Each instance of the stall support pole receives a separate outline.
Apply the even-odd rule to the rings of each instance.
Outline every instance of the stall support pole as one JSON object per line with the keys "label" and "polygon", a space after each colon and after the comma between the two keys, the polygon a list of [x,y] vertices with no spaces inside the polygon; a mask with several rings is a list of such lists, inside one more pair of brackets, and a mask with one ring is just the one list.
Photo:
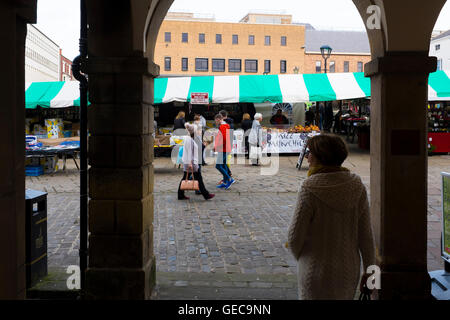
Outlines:
{"label": "stall support pole", "polygon": [[80,38],[79,42],[80,50],[80,55],[74,59],[72,68],[74,76],[80,83],[80,247],[79,251],[80,261],[80,270],[81,296],[84,297],[85,283],[85,275],[87,267],[88,249],[87,241],[88,237],[88,207],[87,162],[87,98],[88,82],[86,77],[81,72],[81,66],[87,57],[87,14],[85,0],[80,0]]}

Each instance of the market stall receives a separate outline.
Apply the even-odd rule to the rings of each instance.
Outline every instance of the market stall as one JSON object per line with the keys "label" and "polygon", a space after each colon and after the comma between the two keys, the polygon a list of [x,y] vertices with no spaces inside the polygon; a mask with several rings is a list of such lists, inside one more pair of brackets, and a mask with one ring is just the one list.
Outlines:
{"label": "market stall", "polygon": [[41,82],[27,83],[25,89],[25,107],[26,117],[25,122],[26,144],[26,175],[36,176],[47,173],[52,173],[58,170],[58,160],[61,158],[63,162],[62,170],[66,170],[66,158],[72,158],[78,169],[77,157],[79,153],[80,145],[79,139],[80,133],[79,107],[80,103],[79,96],[79,83],[75,81],[69,82]]}
{"label": "market stall", "polygon": [[431,153],[450,153],[450,103],[446,101],[442,101],[438,102],[431,102],[428,107],[428,151]]}
{"label": "market stall", "polygon": [[[364,99],[369,100],[371,92],[370,83],[370,78],[366,78],[363,73],[330,73],[326,74],[265,75],[217,76],[165,78],[155,78],[155,90],[154,100],[161,114],[166,104],[186,104],[191,108],[190,101],[191,94],[197,92],[207,93],[210,105],[201,107],[209,110],[210,106],[216,104],[236,104],[251,103],[255,106],[264,104],[272,107],[276,104],[299,105],[293,108],[294,112],[304,112],[304,106],[300,103],[311,102],[323,102],[341,100]],[[363,116],[349,113],[349,116],[342,115],[341,120],[347,138],[353,142],[355,135],[359,137],[358,142],[362,148],[369,149],[370,120],[368,116]],[[429,101],[450,101],[450,71],[437,71],[429,76]],[[431,134],[435,142],[440,141],[438,145],[449,145],[450,137],[446,135],[448,129],[448,123],[444,123],[445,128],[440,132]],[[291,128],[299,124],[304,125],[300,122],[290,121]],[[282,138],[288,138],[283,133]],[[286,139],[286,145],[290,144]]]}

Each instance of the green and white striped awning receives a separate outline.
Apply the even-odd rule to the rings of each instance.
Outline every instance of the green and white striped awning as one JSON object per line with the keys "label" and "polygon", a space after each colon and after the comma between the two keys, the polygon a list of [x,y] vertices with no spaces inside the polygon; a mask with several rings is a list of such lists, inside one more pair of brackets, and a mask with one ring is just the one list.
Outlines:
{"label": "green and white striped awning", "polygon": [[[160,78],[154,80],[154,104],[174,102],[190,102],[191,93],[208,92],[211,103],[262,103],[266,102],[279,103],[291,103],[317,101],[329,101],[362,98],[369,98],[371,94],[370,85],[370,78],[364,77],[363,73],[330,73],[326,74],[274,75],[215,76]],[[61,108],[80,105],[79,92],[79,82],[75,81],[67,82],[35,82],[26,84],[25,99],[25,109],[33,109],[39,106],[45,108]],[[450,101],[450,71],[439,71],[429,75],[429,101]]]}
{"label": "green and white striped awning", "polygon": [[[365,78],[363,73],[330,73],[324,74],[266,75],[220,76],[215,76],[160,78],[155,79],[154,88],[154,104],[174,102],[190,102],[191,92],[209,92],[210,103],[262,103],[266,102],[277,103],[292,103],[318,101],[329,101],[362,98],[367,98],[371,97],[370,78]],[[429,101],[440,100],[450,100],[450,71],[439,71],[430,75],[429,86]]]}
{"label": "green and white striped awning", "polygon": [[25,109],[34,109],[38,106],[45,108],[61,108],[80,105],[80,100],[79,81],[69,81],[65,82],[37,82],[27,83],[25,87]]}

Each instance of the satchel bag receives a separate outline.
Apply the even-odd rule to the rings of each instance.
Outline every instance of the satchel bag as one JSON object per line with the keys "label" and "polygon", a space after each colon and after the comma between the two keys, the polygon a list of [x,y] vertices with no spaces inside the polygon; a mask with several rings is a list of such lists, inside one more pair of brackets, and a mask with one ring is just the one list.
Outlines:
{"label": "satchel bag", "polygon": [[[199,191],[199,184],[197,180],[195,180],[193,168],[193,162],[192,165],[192,172],[191,170],[192,176],[192,180],[188,180],[189,174],[189,172],[187,172],[186,177],[186,179],[182,181],[180,186],[180,190],[187,191],[191,190],[195,191]],[[193,146],[193,153],[194,151],[194,144]],[[195,143],[193,140],[192,143]]]}

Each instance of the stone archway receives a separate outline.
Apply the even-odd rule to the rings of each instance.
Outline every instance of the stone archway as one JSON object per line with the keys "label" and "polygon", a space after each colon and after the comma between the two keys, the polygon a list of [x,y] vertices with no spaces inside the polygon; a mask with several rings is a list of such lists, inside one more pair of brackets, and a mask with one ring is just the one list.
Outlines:
{"label": "stone archway", "polygon": [[[371,172],[372,188],[372,213],[379,252],[379,260],[383,273],[383,287],[381,298],[406,297],[423,297],[431,290],[426,267],[426,186],[425,120],[426,84],[428,73],[435,70],[435,61],[427,53],[432,29],[445,0],[435,1],[425,9],[419,1],[384,1],[354,0],[355,4],[364,20],[370,17],[366,9],[371,5],[378,5],[381,9],[381,30],[368,30],[373,60],[367,67],[366,75],[372,77],[372,168]],[[118,241],[118,245],[129,240],[126,232],[118,233],[117,228],[123,228],[121,213],[122,208],[135,207],[137,216],[141,221],[133,237],[141,250],[147,238],[149,249],[151,245],[151,225],[142,224],[147,216],[151,222],[152,209],[141,204],[152,189],[151,164],[145,160],[151,158],[151,150],[147,151],[142,143],[151,131],[151,99],[152,77],[158,76],[158,67],[153,64],[153,52],[159,27],[173,0],[154,1],[122,1],[123,8],[117,11],[120,15],[117,20],[119,26],[130,22],[134,30],[112,30],[111,34],[128,37],[121,49],[127,51],[126,57],[115,58],[116,52],[108,49],[117,39],[101,43],[107,50],[101,52],[102,58],[94,56],[97,47],[90,48],[89,72],[94,106],[91,119],[91,174],[91,244],[90,281],[100,278],[105,280],[131,270],[126,261],[117,261],[112,258],[120,255],[108,251],[101,245],[97,248],[97,241]],[[123,126],[117,125],[114,132],[104,130],[97,119],[105,120],[105,114],[113,116],[112,108],[103,105],[109,103],[117,105],[133,103],[134,116],[121,114],[122,121],[135,120],[143,125],[142,131],[132,133],[138,135],[131,138]],[[134,201],[109,191],[132,181],[122,175],[130,173],[144,184],[128,196]],[[123,159],[120,150],[128,147],[130,142],[141,149],[134,159]],[[97,40],[105,30],[98,29],[92,23],[90,38],[92,42]],[[113,214],[115,223],[114,235],[100,235],[99,231],[112,231],[99,223],[104,222],[112,228]],[[414,253],[405,253],[405,246],[413,240],[416,249]],[[97,24],[100,20],[92,10],[98,11],[92,5],[90,14]],[[109,274],[110,267],[119,267],[122,271]],[[406,237],[412,228],[416,236],[414,240]],[[96,79],[96,75],[105,71],[109,76]],[[411,18],[405,21],[404,16],[421,17],[420,22]],[[155,269],[147,268],[143,274],[152,273]],[[125,90],[117,93],[114,89],[123,86]],[[104,61],[108,61],[108,67],[102,70],[98,69],[100,65],[107,67]],[[106,149],[115,149],[115,155],[109,154]],[[95,220],[97,215],[108,215],[102,219]],[[141,10],[143,6],[147,8],[145,18]],[[125,81],[118,78],[119,73],[125,75]],[[408,105],[408,112],[398,106]],[[103,295],[93,289],[93,295]],[[404,222],[406,211],[408,224]],[[153,259],[144,253],[145,259]],[[99,287],[100,282],[90,288]],[[104,182],[110,182],[107,189]],[[134,44],[128,43],[131,37]]]}
{"label": "stone archway", "polygon": [[[153,188],[153,175],[151,142],[153,129],[152,88],[153,80],[159,73],[159,67],[152,62],[154,44],[160,24],[173,0],[148,0],[94,1],[86,0],[88,5],[89,35],[89,59],[85,70],[89,75],[89,87],[92,106],[89,113],[90,139],[89,205],[90,213],[90,259],[87,274],[87,289],[91,298],[105,298],[144,299],[150,297],[155,275],[155,262],[152,250]],[[430,0],[425,7],[421,0],[353,0],[364,20],[369,5],[379,5],[382,13],[382,30],[368,30],[373,61],[368,64],[366,74],[372,77],[372,124],[371,128],[372,162],[371,178],[372,214],[379,251],[379,262],[383,271],[381,299],[429,297],[430,282],[426,269],[426,172],[426,136],[425,109],[428,74],[436,69],[436,60],[428,57],[428,49],[432,28],[446,0]],[[24,101],[24,44],[27,22],[34,22],[36,17],[36,0],[15,0],[1,3],[1,26],[7,36],[8,47],[16,50],[2,51],[7,71],[2,81],[3,96],[10,102],[2,109],[5,114],[2,147],[15,155],[6,162],[2,162],[1,169],[9,179],[0,181],[0,200],[6,213],[1,216],[9,222],[0,224],[0,234],[7,235],[7,241],[1,241],[0,249],[11,258],[0,269],[0,283],[9,283],[5,289],[2,285],[1,296],[11,298],[24,297],[24,216],[23,195],[24,169],[22,112]]]}

